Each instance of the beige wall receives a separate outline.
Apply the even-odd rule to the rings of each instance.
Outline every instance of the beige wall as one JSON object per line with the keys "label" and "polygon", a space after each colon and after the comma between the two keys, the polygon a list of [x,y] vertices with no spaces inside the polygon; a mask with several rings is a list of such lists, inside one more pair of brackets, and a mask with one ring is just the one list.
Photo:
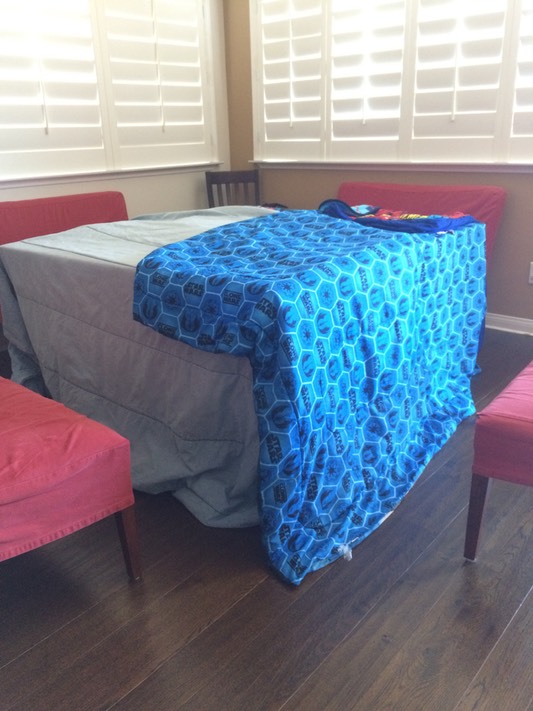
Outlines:
{"label": "beige wall", "polygon": [[251,168],[250,162],[253,158],[252,86],[251,79],[251,65],[249,19],[249,0],[223,0],[224,8],[226,60],[229,132],[231,163],[232,170],[243,170]]}
{"label": "beige wall", "polygon": [[[508,194],[506,209],[495,246],[487,282],[488,311],[492,314],[518,319],[532,320],[524,325],[526,332],[533,333],[533,285],[528,284],[529,263],[533,261],[533,165],[528,173],[496,172],[488,170],[483,172],[445,171],[425,172],[327,168],[261,167],[262,199],[266,202],[280,202],[294,208],[315,208],[323,199],[334,197],[339,183],[348,180],[449,184],[492,184],[504,187]],[[233,169],[244,169],[253,159],[253,143],[248,0],[225,0],[227,80],[228,84],[231,164]]]}
{"label": "beige wall", "polygon": [[133,217],[141,214],[190,209],[207,206],[204,172],[205,168],[198,169],[144,173],[132,173],[128,175],[113,174],[108,176],[65,177],[52,180],[33,181],[0,185],[0,201],[18,200],[112,190],[117,190],[123,193],[128,209],[128,214]]}

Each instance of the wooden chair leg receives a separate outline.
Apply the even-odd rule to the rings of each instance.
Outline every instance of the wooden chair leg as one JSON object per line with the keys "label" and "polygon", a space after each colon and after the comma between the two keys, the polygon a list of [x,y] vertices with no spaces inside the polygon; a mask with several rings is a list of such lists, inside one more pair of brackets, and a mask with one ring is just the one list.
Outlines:
{"label": "wooden chair leg", "polygon": [[114,514],[123,553],[127,572],[132,582],[140,581],[142,578],[142,574],[140,558],[140,551],[135,512],[135,507],[133,505]]}
{"label": "wooden chair leg", "polygon": [[477,547],[481,526],[489,482],[489,478],[473,473],[472,476],[466,532],[465,540],[464,557],[469,560],[475,560]]}

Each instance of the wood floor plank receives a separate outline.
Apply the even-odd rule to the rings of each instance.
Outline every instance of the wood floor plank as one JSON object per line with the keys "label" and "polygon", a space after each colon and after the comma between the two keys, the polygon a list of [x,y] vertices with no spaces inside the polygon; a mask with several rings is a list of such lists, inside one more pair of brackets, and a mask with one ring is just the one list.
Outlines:
{"label": "wood floor plank", "polygon": [[[305,679],[366,615],[385,598],[389,589],[429,546],[437,533],[445,528],[450,515],[449,508],[437,505],[446,498],[450,501],[450,482],[444,476],[435,480],[431,493],[435,504],[427,507],[428,519],[419,524],[404,512],[393,514],[376,533],[355,549],[352,563],[338,562],[335,566],[335,575],[329,574],[293,605],[288,614],[281,615],[270,628],[266,629],[259,639],[253,641],[203,689],[182,708],[208,708],[217,701],[219,708],[230,708],[233,703],[239,708],[276,708],[285,702]],[[410,494],[408,508],[426,505],[429,490],[415,487]],[[464,510],[467,494],[467,481],[462,488],[455,488],[456,512]],[[364,571],[364,576],[358,574],[359,570]]]}
{"label": "wood floor plank", "polygon": [[[429,708],[453,709],[461,692],[469,682],[492,647],[519,603],[518,598],[523,597],[526,586],[531,584],[530,572],[533,561],[530,556],[528,560],[527,582],[515,572],[512,586],[505,580],[491,578],[489,568],[480,568],[475,576],[473,571],[465,569],[465,580],[459,580],[446,591],[428,617],[369,690],[352,709],[393,709],[397,711],[424,711]],[[451,674],[455,678],[452,688],[448,683]],[[505,711],[514,711],[508,705]],[[400,683],[394,683],[394,679],[401,679]],[[468,617],[467,625],[462,617]]]}
{"label": "wood floor plank", "polygon": [[[376,674],[385,668],[419,623],[422,616],[429,611],[451,583],[450,579],[461,564],[457,550],[457,539],[462,529],[462,519],[457,519],[456,523],[447,529],[438,540],[393,587],[384,601],[363,620],[323,662],[284,706],[287,711],[309,709],[331,709],[366,708],[358,703],[361,695],[367,690]],[[391,683],[398,683],[397,677],[391,677]]]}
{"label": "wood floor plank", "polygon": [[[170,553],[157,564],[145,571],[143,583],[134,585],[126,584],[112,591],[100,601],[69,618],[68,622],[60,625],[51,633],[17,656],[0,670],[0,697],[7,706],[20,703],[28,692],[25,680],[31,674],[33,693],[50,683],[59,669],[65,669],[69,667],[133,620],[150,606],[155,607],[163,597],[177,588],[214,558],[207,547],[189,545],[176,554]],[[79,598],[77,602],[81,609],[83,601]],[[13,619],[21,619],[20,614]],[[49,588],[54,589],[52,582]]]}
{"label": "wood floor plank", "polygon": [[109,594],[125,585],[125,570],[112,522],[102,522],[72,535],[72,542],[64,539],[4,562],[0,565],[0,627],[3,632],[0,636],[0,667],[27,650]]}
{"label": "wood floor plank", "polygon": [[472,681],[454,711],[500,711],[504,709],[511,711],[526,711],[533,702],[533,588],[519,608],[481,668]]}
{"label": "wood floor plank", "polygon": [[[381,609],[385,600],[376,600],[376,606],[358,614],[348,614],[351,605],[357,610],[358,592],[355,585],[343,591],[345,611],[342,600],[335,600],[335,610],[324,602],[323,614],[305,618],[299,610],[297,617],[288,616],[277,626],[262,635],[263,648],[259,643],[248,645],[234,662],[225,668],[215,684],[206,687],[186,704],[182,709],[211,708],[217,702],[220,709],[244,708],[263,709],[293,708],[289,700],[294,693],[317,668],[321,668],[322,659],[329,657],[355,629],[362,625],[373,609]],[[358,644],[350,659],[350,666],[344,659],[341,668],[335,662],[331,681],[337,694],[345,673],[352,679],[352,668],[362,666],[368,651]],[[332,706],[324,704],[321,684],[297,708],[313,711],[329,708],[346,709],[345,698]],[[433,588],[426,590],[431,600],[441,592],[446,577],[436,577]],[[435,568],[444,575],[445,569],[440,558]],[[408,624],[409,617],[394,614],[394,620],[400,619]],[[413,588],[409,588],[408,593],[412,605]],[[250,660],[244,670],[245,659]],[[347,699],[353,699],[352,690]],[[340,589],[343,582],[337,581]]]}
{"label": "wood floor plank", "polygon": [[55,670],[38,690],[9,707],[13,711],[27,711],[31,709],[52,709],[56,711],[82,711],[109,707],[146,678],[175,651],[186,644],[264,580],[267,574],[263,566],[259,564],[256,543],[243,537],[230,556],[209,562],[153,604],[145,605],[140,613],[81,656]]}
{"label": "wood floor plank", "polygon": [[[213,676],[230,663],[251,640],[262,635],[264,631],[279,615],[288,610],[303,593],[303,589],[290,587],[270,575],[247,596],[201,634],[167,660],[141,685],[112,707],[114,711],[139,711],[152,707],[160,711],[178,709],[209,681]],[[326,571],[319,571],[306,586],[306,591],[324,575]]]}
{"label": "wood floor plank", "polygon": [[[92,609],[103,600],[121,590],[128,592],[129,585],[114,521],[109,518],[29,553],[4,561],[0,567],[0,627],[4,633],[0,637],[0,667],[47,639],[56,629],[61,629],[88,609]],[[184,540],[191,527],[195,534],[189,542],[195,548],[187,558],[186,574],[193,572],[195,564],[202,560],[201,552],[208,543],[205,530],[176,500],[169,497],[137,496],[137,504],[143,566],[146,575],[150,568],[176,548],[174,540]],[[187,543],[180,548],[186,554]],[[41,614],[44,608],[48,614]],[[21,617],[27,624],[21,624]]]}
{"label": "wood floor plank", "polygon": [[[533,557],[524,531],[516,530],[516,518],[530,519],[529,502],[516,494],[506,525],[507,537],[500,526],[486,542],[492,565],[469,564],[464,562],[458,544],[464,531],[466,516],[460,516],[398,583],[385,600],[323,663],[283,708],[287,711],[331,709],[414,711],[432,709],[447,711],[454,709],[459,691],[478,670],[486,654],[492,647],[531,584]],[[501,490],[496,503],[510,504]],[[512,570],[513,587],[507,582]],[[503,706],[506,711],[523,711]]]}

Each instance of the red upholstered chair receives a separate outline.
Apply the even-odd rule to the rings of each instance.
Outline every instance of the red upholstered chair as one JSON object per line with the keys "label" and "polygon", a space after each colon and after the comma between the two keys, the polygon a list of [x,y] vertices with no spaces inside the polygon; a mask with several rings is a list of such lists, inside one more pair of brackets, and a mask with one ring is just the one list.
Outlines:
{"label": "red upholstered chair", "polygon": [[450,214],[458,211],[472,216],[486,225],[486,260],[489,265],[495,238],[503,212],[506,196],[505,190],[499,186],[483,185],[448,185],[377,183],[362,182],[344,182],[339,187],[337,197],[352,206],[367,204],[389,209],[424,215],[433,214]]}
{"label": "red upholstered chair", "polygon": [[525,369],[521,371],[503,391],[486,407],[478,414],[474,437],[474,455],[464,555],[469,561],[475,558],[489,481],[494,478],[522,485],[533,485],[533,360]]}
{"label": "red upholstered chair", "polygon": [[[39,236],[60,232],[83,225],[128,220],[127,206],[123,194],[117,191],[100,191],[102,192],[87,193],[12,201],[0,201],[0,245]],[[2,322],[2,315],[0,310],[0,325]]]}
{"label": "red upholstered chair", "polygon": [[132,581],[142,578],[134,512],[134,499],[130,475],[130,449],[128,440],[110,429],[55,402],[6,379],[0,377],[0,562],[72,533],[110,515],[115,515],[128,573]]}
{"label": "red upholstered chair", "polygon": [[83,225],[124,220],[128,219],[127,208],[123,194],[117,191],[101,191],[103,192],[77,194],[62,196],[0,202],[0,245],[37,236],[59,232]]}

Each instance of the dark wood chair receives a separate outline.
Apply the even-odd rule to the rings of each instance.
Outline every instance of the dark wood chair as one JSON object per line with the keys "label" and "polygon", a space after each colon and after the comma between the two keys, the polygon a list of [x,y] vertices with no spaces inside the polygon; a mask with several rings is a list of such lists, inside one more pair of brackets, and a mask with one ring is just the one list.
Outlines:
{"label": "dark wood chair", "polygon": [[215,207],[227,205],[260,205],[259,171],[256,169],[251,170],[237,171],[207,171],[205,175],[206,179],[206,185],[209,207]]}

